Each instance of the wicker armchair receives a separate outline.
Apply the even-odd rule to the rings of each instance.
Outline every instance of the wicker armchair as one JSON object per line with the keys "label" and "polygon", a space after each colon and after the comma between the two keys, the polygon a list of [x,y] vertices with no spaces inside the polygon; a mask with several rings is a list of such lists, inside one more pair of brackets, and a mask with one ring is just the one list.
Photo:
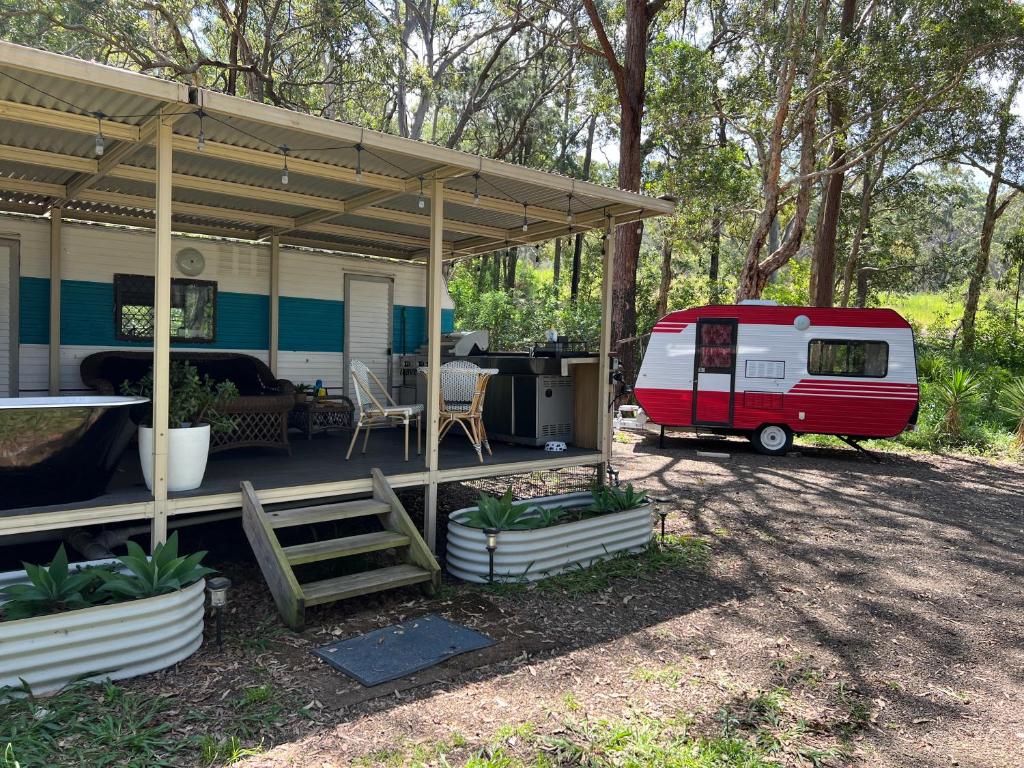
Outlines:
{"label": "wicker armchair", "polygon": [[[224,412],[233,418],[236,426],[229,432],[212,432],[210,453],[241,447],[264,447],[284,449],[290,453],[288,437],[288,414],[294,405],[294,385],[288,380],[275,378],[267,365],[257,358],[240,353],[185,351],[171,351],[171,361],[185,361],[195,366],[201,376],[209,375],[214,381],[231,380],[241,395],[226,402]],[[80,365],[80,376],[86,385],[101,394],[118,394],[124,381],[137,381],[148,372],[152,364],[152,353],[148,351],[106,351],[88,355]]]}

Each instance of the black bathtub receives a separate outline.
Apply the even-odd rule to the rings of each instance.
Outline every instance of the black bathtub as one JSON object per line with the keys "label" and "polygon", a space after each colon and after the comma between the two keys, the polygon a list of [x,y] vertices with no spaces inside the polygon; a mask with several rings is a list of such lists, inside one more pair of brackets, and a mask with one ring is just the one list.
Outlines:
{"label": "black bathtub", "polygon": [[0,509],[47,505],[86,500],[99,496],[104,492],[135,429],[135,425],[130,416],[131,406],[147,402],[145,398],[114,396],[62,396],[56,397],[0,398]]}

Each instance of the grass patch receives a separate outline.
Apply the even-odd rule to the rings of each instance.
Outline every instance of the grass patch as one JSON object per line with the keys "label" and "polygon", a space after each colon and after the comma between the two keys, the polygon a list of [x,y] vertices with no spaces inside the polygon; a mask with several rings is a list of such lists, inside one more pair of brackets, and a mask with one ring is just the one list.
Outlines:
{"label": "grass patch", "polygon": [[667,571],[680,571],[699,572],[706,569],[710,560],[710,545],[706,540],[696,536],[668,534],[663,543],[655,539],[645,551],[635,554],[625,553],[593,563],[589,566],[578,565],[575,569],[535,582],[496,582],[482,587],[488,591],[501,595],[514,596],[528,590],[563,593],[576,597],[605,590],[614,582],[622,579],[641,578]]}
{"label": "grass patch", "polygon": [[0,767],[7,768],[56,765],[149,767],[182,765],[189,763],[181,757],[191,745],[171,733],[171,725],[163,720],[168,706],[164,699],[133,693],[110,683],[99,685],[77,683],[46,699],[37,699],[29,695],[0,704]]}
{"label": "grass patch", "polygon": [[658,668],[640,667],[633,671],[633,678],[641,682],[653,683],[675,689],[688,677],[688,671],[679,665],[670,664]]}

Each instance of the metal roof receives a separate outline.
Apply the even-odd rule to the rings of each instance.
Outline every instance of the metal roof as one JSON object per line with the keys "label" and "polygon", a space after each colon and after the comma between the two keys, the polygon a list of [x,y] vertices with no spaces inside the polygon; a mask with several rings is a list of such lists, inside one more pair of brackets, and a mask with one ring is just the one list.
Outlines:
{"label": "metal roof", "polygon": [[[152,227],[155,204],[155,129],[158,118],[173,119],[173,228],[178,231],[259,240],[277,232],[282,242],[350,253],[406,259],[425,258],[429,245],[431,179],[444,178],[444,258],[457,258],[603,227],[612,215],[625,222],[671,213],[674,202],[548,173],[98,64],[0,41],[0,210],[44,214],[54,205],[62,205],[68,218]],[[97,132],[103,134],[105,150],[101,157],[95,152]],[[283,184],[282,171],[287,163],[288,182]]]}

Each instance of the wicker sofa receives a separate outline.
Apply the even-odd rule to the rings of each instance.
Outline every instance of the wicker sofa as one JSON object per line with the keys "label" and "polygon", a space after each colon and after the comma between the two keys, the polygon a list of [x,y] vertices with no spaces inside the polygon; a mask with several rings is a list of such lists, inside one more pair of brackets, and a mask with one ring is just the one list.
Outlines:
{"label": "wicker sofa", "polygon": [[[200,376],[208,375],[216,381],[231,380],[241,393],[226,404],[225,412],[233,417],[236,426],[229,432],[214,432],[211,436],[211,453],[241,447],[264,447],[284,449],[290,453],[288,437],[288,415],[294,404],[294,385],[288,380],[275,378],[269,367],[257,358],[240,353],[185,351],[171,351],[171,361],[186,361],[196,367]],[[80,364],[80,375],[85,385],[102,394],[118,394],[124,381],[138,381],[151,369],[152,352],[115,350],[88,355]]]}

